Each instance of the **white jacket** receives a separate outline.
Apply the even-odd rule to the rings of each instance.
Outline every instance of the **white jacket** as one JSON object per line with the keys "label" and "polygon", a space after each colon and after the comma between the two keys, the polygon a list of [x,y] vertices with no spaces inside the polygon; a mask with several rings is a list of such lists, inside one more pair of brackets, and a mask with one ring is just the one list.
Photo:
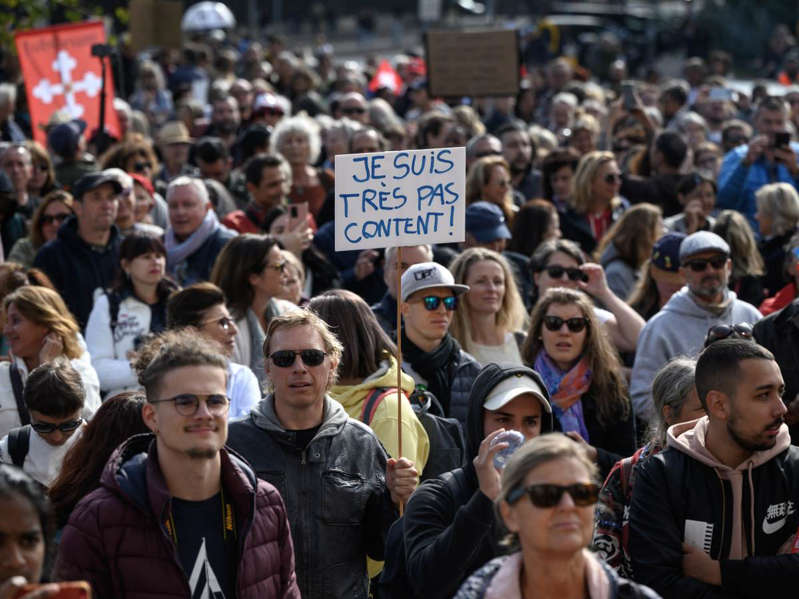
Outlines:
{"label": "white jacket", "polygon": [[[11,362],[0,362],[0,435],[5,436],[12,429],[22,425],[19,415],[11,381],[10,372]],[[88,361],[78,358],[70,361],[72,365],[80,375],[84,388],[85,394],[84,407],[80,415],[88,421],[99,407],[101,402],[100,397],[100,387],[96,372]],[[28,370],[22,358],[13,358],[18,368],[24,385],[28,375]]]}
{"label": "white jacket", "polygon": [[136,339],[150,332],[151,308],[131,294],[120,302],[117,324],[112,336],[108,294],[103,293],[97,296],[86,327],[86,341],[93,365],[99,378],[101,390],[108,392],[109,397],[119,392],[139,389],[138,380],[127,357],[128,352],[134,349]]}

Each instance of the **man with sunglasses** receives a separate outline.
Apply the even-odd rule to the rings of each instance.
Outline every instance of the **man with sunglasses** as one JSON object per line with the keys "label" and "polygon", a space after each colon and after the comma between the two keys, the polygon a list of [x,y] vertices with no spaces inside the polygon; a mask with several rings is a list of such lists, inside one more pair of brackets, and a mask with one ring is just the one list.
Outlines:
{"label": "man with sunglasses", "polygon": [[749,340],[729,338],[714,342],[699,355],[694,379],[700,401],[707,414],[704,418],[672,426],[668,431],[667,448],[637,466],[630,511],[629,542],[634,578],[660,593],[664,599],[775,597],[789,595],[799,576],[796,533],[799,522],[799,448],[791,445],[787,426],[782,422],[787,411],[782,399],[785,384],[771,352]]}
{"label": "man with sunglasses", "polygon": [[60,356],[32,370],[27,379],[22,396],[29,412],[30,424],[11,430],[0,442],[0,461],[19,466],[44,486],[49,486],[59,473],[64,456],[78,438],[85,422],[81,416],[84,405],[85,393],[80,375],[65,357]]}
{"label": "man with sunglasses", "polygon": [[415,379],[417,385],[423,386],[435,396],[443,410],[445,416],[456,418],[465,428],[468,409],[468,397],[472,384],[480,369],[478,362],[469,354],[461,349],[460,345],[448,332],[460,295],[468,291],[469,286],[456,284],[450,271],[435,262],[426,262],[413,265],[401,276],[401,296],[403,369]]}
{"label": "man with sunglasses", "polygon": [[111,457],[97,489],[78,503],[64,530],[56,567],[57,580],[88,580],[96,597],[150,596],[240,598],[280,597],[298,599],[292,543],[285,507],[275,487],[259,479],[246,461],[224,448],[228,432],[229,399],[226,395],[226,360],[195,335],[170,332],[144,346],[137,367],[147,400],[140,415],[152,434],[135,435],[122,444]]}
{"label": "man with sunglasses", "polygon": [[259,477],[276,485],[286,503],[297,560],[298,585],[304,599],[366,598],[369,587],[365,557],[383,560],[387,529],[397,516],[396,504],[406,501],[416,486],[418,475],[409,459],[389,459],[371,430],[359,421],[349,418],[342,406],[326,393],[336,380],[342,346],[325,322],[313,313],[303,310],[275,317],[270,321],[263,348],[271,391],[251,412],[248,418],[231,423],[229,445],[249,460]]}
{"label": "man with sunglasses", "polygon": [[659,312],[648,321],[640,334],[631,379],[630,390],[636,417],[648,421],[651,417],[652,404],[651,384],[655,375],[671,358],[681,355],[693,356],[703,348],[706,334],[713,326],[722,324],[731,325],[742,323],[755,324],[762,316],[755,307],[739,299],[727,286],[732,267],[729,246],[720,236],[707,231],[700,231],[688,236],[681,242],[679,251],[680,273],[685,277],[686,285],[672,296]]}

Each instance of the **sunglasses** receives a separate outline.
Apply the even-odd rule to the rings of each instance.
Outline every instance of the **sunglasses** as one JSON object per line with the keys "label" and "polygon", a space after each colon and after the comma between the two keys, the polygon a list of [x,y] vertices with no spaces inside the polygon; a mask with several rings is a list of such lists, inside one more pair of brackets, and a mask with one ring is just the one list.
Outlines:
{"label": "sunglasses", "polygon": [[150,163],[149,162],[141,161],[142,162],[138,162],[134,163],[133,167],[133,171],[136,173],[142,173],[151,167]]}
{"label": "sunglasses", "polygon": [[509,492],[506,500],[510,505],[516,502],[526,493],[535,507],[542,508],[550,508],[559,504],[564,493],[568,492],[575,505],[582,507],[593,505],[598,501],[599,485],[591,483],[577,483],[565,486],[551,484],[539,484],[526,487],[518,487]]}
{"label": "sunglasses", "polygon": [[222,415],[228,410],[230,401],[225,395],[219,394],[202,395],[190,394],[180,394],[174,397],[158,400],[153,400],[149,403],[154,403],[173,402],[175,408],[178,413],[183,416],[193,416],[198,412],[201,398],[204,398],[209,413],[213,415]]}
{"label": "sunglasses", "polygon": [[737,338],[749,340],[753,339],[753,329],[751,325],[747,323],[739,323],[731,325],[721,324],[715,325],[709,329],[705,341],[704,348],[716,341],[728,338]]}
{"label": "sunglasses", "polygon": [[684,266],[689,268],[695,272],[702,272],[706,270],[708,263],[716,270],[719,270],[723,268],[728,260],[727,256],[722,255],[720,256],[716,256],[712,258],[694,260],[685,262]]}
{"label": "sunglasses", "polygon": [[588,319],[584,317],[575,317],[567,319],[551,315],[543,316],[543,323],[548,330],[555,332],[560,330],[565,322],[570,332],[577,333],[583,331],[588,325]]}
{"label": "sunglasses", "polygon": [[287,261],[284,261],[277,264],[270,264],[268,263],[264,265],[264,269],[268,268],[282,273],[284,272],[287,265]]}
{"label": "sunglasses", "polygon": [[443,301],[444,306],[447,311],[453,311],[457,308],[458,302],[457,296],[450,296],[442,298],[437,296],[427,296],[420,299],[426,310],[431,311],[437,310]]}
{"label": "sunglasses", "polygon": [[39,434],[50,434],[58,430],[65,433],[69,433],[74,431],[82,425],[84,419],[80,418],[79,419],[63,422],[58,424],[34,422],[31,423],[31,428]]}
{"label": "sunglasses", "polygon": [[568,268],[560,266],[548,266],[543,269],[545,270],[550,278],[557,279],[561,279],[565,273],[568,277],[568,279],[574,282],[578,281],[582,281],[586,282],[588,280],[588,276],[583,271],[578,268]]}
{"label": "sunglasses", "polygon": [[294,364],[296,356],[299,355],[306,366],[319,366],[323,361],[327,353],[321,350],[313,349],[306,349],[302,350],[278,350],[269,355],[269,357],[277,367],[284,368],[288,368]]}
{"label": "sunglasses", "polygon": [[612,183],[620,182],[622,178],[620,173],[609,173],[604,177],[604,181],[609,184],[614,184]]}
{"label": "sunglasses", "polygon": [[263,114],[271,116],[284,116],[284,111],[279,109],[271,108],[267,108],[262,110]]}
{"label": "sunglasses", "polygon": [[341,111],[344,114],[364,114],[366,111],[366,109],[361,107],[345,107],[347,108],[342,108]]}
{"label": "sunglasses", "polygon": [[58,214],[48,215],[43,215],[40,220],[41,225],[47,225],[55,223],[60,224],[64,222],[71,214],[69,213],[62,213]]}

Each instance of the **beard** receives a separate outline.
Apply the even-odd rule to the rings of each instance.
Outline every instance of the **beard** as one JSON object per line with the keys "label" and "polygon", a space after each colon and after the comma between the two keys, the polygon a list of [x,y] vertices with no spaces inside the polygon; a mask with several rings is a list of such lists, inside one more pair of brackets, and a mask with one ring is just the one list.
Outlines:
{"label": "beard", "polygon": [[722,293],[726,286],[726,277],[720,276],[710,276],[702,278],[699,284],[690,288],[693,293],[698,296],[704,298],[712,298],[720,293]]}
{"label": "beard", "polygon": [[[727,424],[727,430],[730,436],[737,445],[743,449],[751,452],[764,451],[772,448],[776,443],[776,437],[772,439],[758,442],[747,438],[737,430],[738,426],[739,418],[735,417],[731,417]],[[767,428],[772,428],[782,423],[781,418],[769,424]]]}
{"label": "beard", "polygon": [[193,459],[202,460],[206,460],[213,459],[218,453],[218,449],[206,448],[189,448],[186,452],[189,458]]}

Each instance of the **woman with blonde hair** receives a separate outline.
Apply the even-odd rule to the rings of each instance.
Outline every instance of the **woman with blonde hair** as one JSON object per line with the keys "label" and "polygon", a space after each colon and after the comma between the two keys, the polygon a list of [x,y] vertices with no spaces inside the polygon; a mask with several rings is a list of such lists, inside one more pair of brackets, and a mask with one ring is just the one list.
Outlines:
{"label": "woman with blonde hair", "polygon": [[497,363],[522,364],[520,348],[524,340],[526,313],[509,265],[505,258],[495,251],[482,248],[469,248],[462,252],[449,266],[456,283],[470,286],[453,317],[449,332],[480,364]]}
{"label": "woman with blonde hair", "polygon": [[518,208],[514,202],[514,199],[510,168],[507,162],[500,156],[485,156],[475,161],[471,166],[467,175],[466,184],[466,205],[481,201],[486,201],[498,205],[502,210],[507,223],[511,225]]}
{"label": "woman with blonde hair", "polygon": [[640,278],[641,268],[651,253],[653,245],[663,231],[662,211],[660,207],[647,203],[640,203],[628,209],[603,237],[595,253],[595,260],[601,264],[605,270],[608,286],[619,298],[627,298]]}
{"label": "woman with blonde hair", "polygon": [[0,363],[0,435],[5,435],[11,429],[31,421],[22,397],[22,391],[29,372],[38,366],[60,356],[65,356],[80,375],[85,393],[85,398],[82,416],[88,419],[100,405],[99,382],[96,372],[88,360],[81,359],[84,349],[80,346],[78,325],[58,293],[45,287],[29,285],[19,288],[4,298],[3,305],[5,317],[4,334],[10,349],[11,361]]}
{"label": "woman with blonde hair", "polygon": [[548,290],[539,301],[533,311],[526,341],[522,351],[523,362],[541,375],[549,391],[553,410],[562,430],[577,440],[590,444],[590,453],[598,464],[603,478],[616,461],[633,453],[635,446],[634,420],[618,354],[596,318],[593,306],[586,295],[576,290],[556,287]]}
{"label": "woman with blonde hair", "polygon": [[729,288],[735,292],[737,298],[758,307],[765,298],[762,281],[765,270],[763,260],[758,250],[753,231],[745,217],[739,212],[735,210],[725,210],[719,213],[712,231],[724,239],[730,245],[730,257],[732,261],[732,270],[728,284]]}
{"label": "woman with blonde hair", "polygon": [[495,505],[500,520],[509,534],[505,541],[515,552],[492,560],[466,580],[454,599],[514,598],[559,599],[566,597],[585,597],[613,599],[628,597],[655,599],[660,597],[649,589],[619,576],[587,548],[591,540],[594,526],[594,511],[599,491],[596,468],[586,448],[557,432],[537,437],[526,443],[512,455],[502,473],[499,493]]}
{"label": "woman with blonde hair", "polygon": [[758,223],[762,240],[757,247],[766,266],[766,270],[763,280],[763,285],[769,295],[773,295],[791,280],[786,277],[784,266],[786,259],[786,248],[792,236],[796,233],[799,222],[799,195],[793,185],[788,183],[773,183],[762,187],[755,193],[756,207],[755,219]]}
{"label": "woman with blonde hair", "polygon": [[585,154],[580,160],[572,181],[572,190],[568,200],[568,205],[561,215],[561,230],[565,238],[575,240],[586,253],[592,253],[601,239],[620,217],[629,204],[619,196],[621,181],[621,171],[612,152],[595,151]]}

